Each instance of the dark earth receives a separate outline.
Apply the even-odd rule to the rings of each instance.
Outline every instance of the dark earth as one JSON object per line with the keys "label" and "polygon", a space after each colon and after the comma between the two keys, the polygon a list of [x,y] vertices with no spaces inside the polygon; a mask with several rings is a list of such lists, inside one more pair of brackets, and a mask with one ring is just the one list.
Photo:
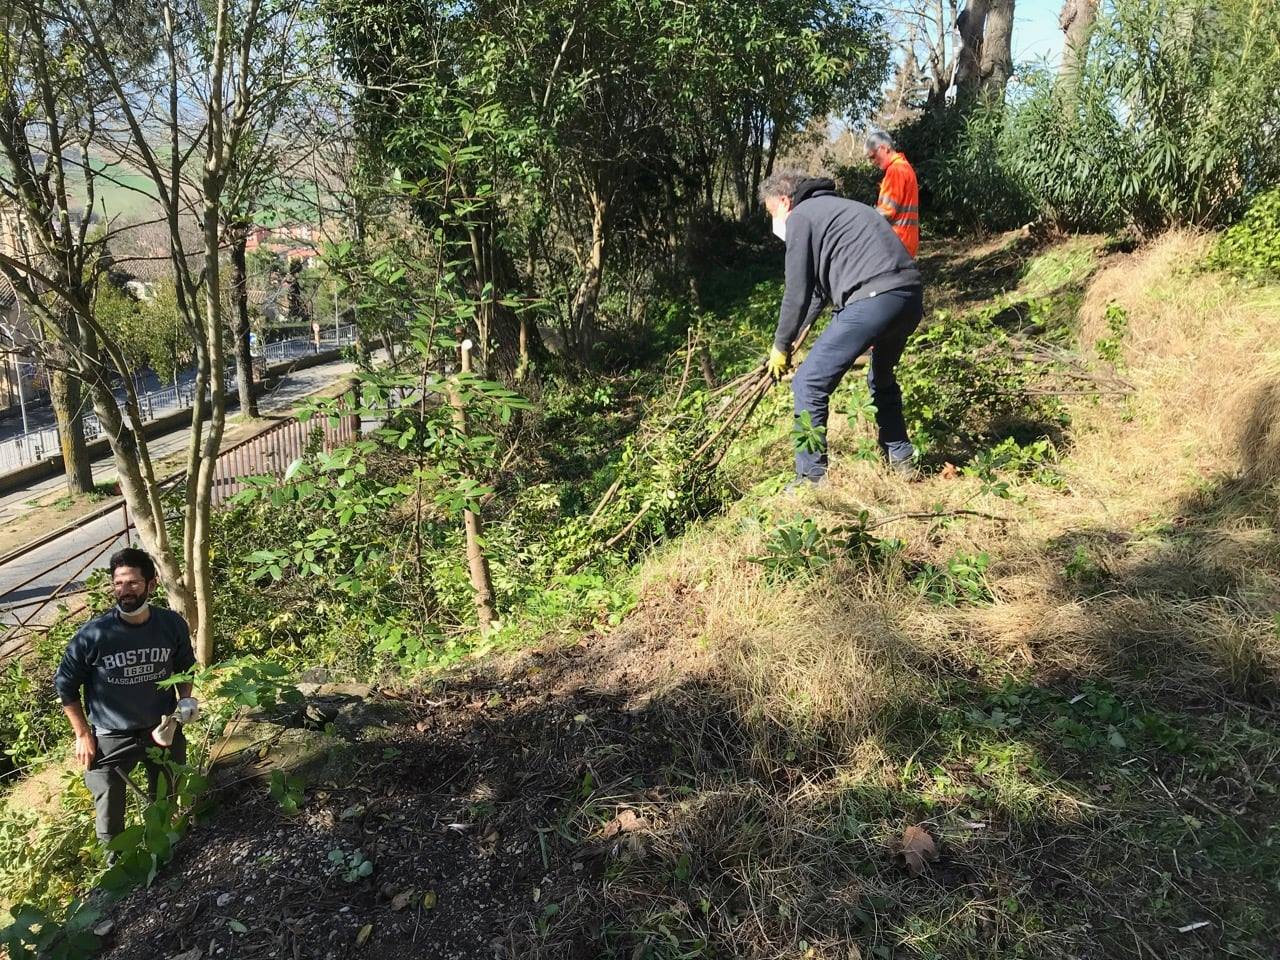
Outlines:
{"label": "dark earth", "polygon": [[[314,755],[295,766],[307,786],[299,811],[289,816],[269,794],[265,777],[272,752],[245,750],[248,759],[220,770],[215,814],[192,828],[151,888],[136,890],[115,907],[102,955],[115,960],[288,957],[471,958],[597,955],[611,945],[602,900],[611,863],[643,857],[656,810],[682,795],[680,760],[695,736],[703,763],[734,740],[729,713],[695,689],[653,699],[651,674],[662,658],[631,647],[622,637],[528,654],[502,676],[461,676],[424,689],[371,691],[350,738],[280,728],[274,739],[304,735]],[[618,930],[616,948],[643,953],[648,931]],[[344,878],[355,850],[374,864],[368,877]]]}

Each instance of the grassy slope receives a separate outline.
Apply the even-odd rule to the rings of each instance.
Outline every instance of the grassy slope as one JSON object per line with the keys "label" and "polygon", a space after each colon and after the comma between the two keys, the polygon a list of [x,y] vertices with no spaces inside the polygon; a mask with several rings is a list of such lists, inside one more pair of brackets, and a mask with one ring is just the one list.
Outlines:
{"label": "grassy slope", "polygon": [[[760,804],[760,814],[804,829],[797,842],[830,861],[829,883],[857,888],[867,918],[811,937],[836,943],[847,937],[906,956],[1273,956],[1279,945],[1275,792],[1280,783],[1280,736],[1271,705],[1280,646],[1274,612],[1280,599],[1280,555],[1276,541],[1276,347],[1280,324],[1275,290],[1251,291],[1186,269],[1202,254],[1203,240],[1175,233],[1132,257],[1113,258],[1085,289],[1075,281],[1082,241],[1007,274],[1034,296],[1045,280],[1081,302],[1082,344],[1113,335],[1105,320],[1111,303],[1124,309],[1122,373],[1137,387],[1131,397],[1076,400],[1058,481],[1049,486],[1014,479],[1012,500],[984,494],[978,478],[933,479],[904,487],[871,464],[845,461],[827,488],[802,501],[747,497],[728,517],[689,536],[646,569],[644,597],[697,597],[673,643],[711,651],[715,675],[755,734],[754,762],[774,771],[799,766],[800,791],[775,792]],[[865,509],[872,518],[959,508],[1008,518],[892,523],[874,533],[902,539],[904,548],[883,564],[846,556],[817,574],[770,585],[749,558],[766,552],[776,524],[801,515],[828,529],[854,524]],[[934,605],[905,583],[921,566],[984,553],[991,561],[982,583],[993,602],[949,607]],[[912,879],[890,859],[904,826],[922,821],[941,842],[943,861],[926,879]],[[990,292],[980,281],[1002,254],[947,263],[943,295],[954,304]],[[794,911],[822,888],[804,889],[802,863],[779,863],[763,851],[762,863],[792,871]],[[858,430],[836,431],[834,449],[853,450]],[[765,950],[786,953],[777,935]],[[694,855],[715,859],[714,844]]]}
{"label": "grassy slope", "polygon": [[[1074,399],[1059,463],[1002,476],[1010,496],[978,477],[939,472],[906,486],[856,455],[869,427],[836,417],[832,441],[838,464],[826,489],[791,499],[776,492],[787,467],[785,397],[768,402],[777,425],[744,442],[726,468],[744,495],[730,510],[659,551],[641,566],[639,607],[618,629],[542,649],[388,705],[383,751],[327,743],[301,818],[286,820],[261,791],[234,799],[231,815],[195,832],[166,875],[193,920],[175,923],[144,893],[125,903],[111,957],[143,957],[215,941],[239,956],[271,955],[292,937],[306,952],[329,936],[349,945],[366,921],[383,956],[493,956],[495,938],[520,957],[1272,957],[1279,943],[1275,809],[1280,741],[1273,704],[1280,569],[1275,542],[1277,295],[1186,272],[1202,251],[1201,239],[1175,234],[1132,256],[1102,256],[1100,238],[1080,238],[1040,254],[1006,243],[934,257],[932,302],[954,311],[996,301],[1016,321],[1037,297],[1036,317],[1080,311],[1082,345],[1118,338],[1130,396]],[[251,933],[239,940],[200,898],[261,884],[320,911],[301,924],[235,905]],[[378,882],[351,889],[324,876],[325,851],[340,842],[376,850]],[[780,562],[773,577],[754,559],[777,550],[777,531],[807,519],[824,531],[804,563]],[[902,541],[896,550],[843,549],[864,511],[872,519],[962,509],[990,515],[887,522],[872,535]],[[898,856],[903,829],[916,823],[936,838],[942,857],[916,878]],[[911,583],[925,568],[936,571],[934,593],[972,591],[974,602],[940,606]],[[353,826],[346,815],[376,784],[387,811]],[[391,893],[430,886],[433,909],[396,910]],[[472,822],[475,836],[439,841],[439,823]],[[950,565],[957,556],[989,556],[985,574]],[[1107,318],[1111,303],[1124,309],[1119,336]],[[301,865],[280,871],[269,865],[297,852]]]}

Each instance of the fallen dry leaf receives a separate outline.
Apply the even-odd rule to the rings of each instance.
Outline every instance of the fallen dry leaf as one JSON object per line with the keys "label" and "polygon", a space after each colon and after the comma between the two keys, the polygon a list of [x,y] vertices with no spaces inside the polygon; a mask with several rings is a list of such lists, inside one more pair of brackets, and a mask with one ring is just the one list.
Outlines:
{"label": "fallen dry leaf", "polygon": [[409,889],[401,892],[392,897],[391,904],[393,910],[399,911],[405,909],[414,898],[416,894],[415,890]]}
{"label": "fallen dry leaf", "polygon": [[960,474],[958,467],[954,464],[949,462],[945,462],[941,470],[939,475],[941,479],[950,480],[959,478]]}
{"label": "fallen dry leaf", "polygon": [[602,834],[603,839],[611,839],[621,834],[643,829],[647,826],[644,820],[637,815],[633,810],[624,809],[603,827]]}
{"label": "fallen dry leaf", "polygon": [[924,872],[927,862],[938,859],[938,853],[936,845],[933,839],[921,825],[911,825],[905,829],[902,839],[902,855],[908,869],[912,875],[917,876]]}
{"label": "fallen dry leaf", "polygon": [[428,891],[423,895],[422,902],[422,908],[428,910],[433,909],[437,903],[437,894],[433,891]]}
{"label": "fallen dry leaf", "polygon": [[371,934],[373,927],[373,923],[368,923],[363,926],[358,933],[355,942],[356,947],[362,946],[367,942]]}

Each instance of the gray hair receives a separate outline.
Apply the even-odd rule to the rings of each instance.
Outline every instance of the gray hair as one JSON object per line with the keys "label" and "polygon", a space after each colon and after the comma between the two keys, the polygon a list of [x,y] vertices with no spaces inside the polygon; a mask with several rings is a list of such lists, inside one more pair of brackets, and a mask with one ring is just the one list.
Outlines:
{"label": "gray hair", "polygon": [[894,141],[889,133],[881,129],[874,129],[866,135],[865,142],[866,151],[874,152],[883,146],[891,150],[895,149]]}
{"label": "gray hair", "polygon": [[759,198],[762,203],[774,198],[784,198],[791,199],[800,183],[810,178],[810,175],[798,170],[791,169],[774,172],[761,183],[759,190]]}

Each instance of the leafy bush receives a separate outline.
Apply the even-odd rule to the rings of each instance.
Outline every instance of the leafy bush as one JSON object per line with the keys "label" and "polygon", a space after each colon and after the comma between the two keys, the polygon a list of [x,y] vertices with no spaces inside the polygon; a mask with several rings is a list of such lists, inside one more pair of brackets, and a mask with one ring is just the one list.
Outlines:
{"label": "leafy bush", "polygon": [[1107,230],[1130,225],[1152,231],[1178,224],[1216,226],[1233,221],[1259,191],[1280,180],[1280,78],[1280,5],[1242,0],[1108,0],[1101,11],[1079,71],[1065,75],[1037,67],[1022,70],[1005,106],[977,101],[929,111],[895,132],[921,177],[922,215],[944,230],[977,225],[999,230],[1027,220],[1037,212],[1062,229]]}
{"label": "leafy bush", "polygon": [[839,549],[828,532],[819,527],[813,519],[805,517],[780,524],[771,533],[762,554],[748,559],[764,568],[769,578],[775,581],[809,578],[827,567],[835,560]]}
{"label": "leafy bush", "polygon": [[5,776],[9,769],[20,769],[44,756],[60,737],[65,737],[67,729],[60,708],[52,695],[51,668],[33,657],[28,660],[13,660],[0,671],[0,755],[0,779]]}
{"label": "leafy bush", "polygon": [[975,445],[1010,426],[1031,423],[1039,431],[1065,423],[1065,409],[1056,398],[1035,393],[1033,383],[1042,369],[1034,361],[1018,359],[1006,332],[997,325],[991,310],[958,317],[939,311],[932,327],[916,335],[897,372],[913,439],[923,448]]}
{"label": "leafy bush", "polygon": [[1224,232],[1218,239],[1207,260],[1207,264],[1255,281],[1268,282],[1280,282],[1280,186],[1258,196],[1242,220]]}
{"label": "leafy bush", "polygon": [[1280,114],[1280,6],[1237,0],[1114,0],[1102,11],[1078,76],[1032,75],[1027,98],[1011,111],[1010,164],[1049,217],[1063,226],[1096,229],[1131,223],[1149,231],[1177,224],[1211,226],[1231,221],[1259,189],[1280,177],[1280,131],[1273,119]]}
{"label": "leafy bush", "polygon": [[953,106],[924,113],[894,133],[896,142],[915,168],[920,186],[921,218],[931,229],[945,234],[982,228],[997,230],[1013,228],[1026,222],[1035,214],[1035,204],[1010,162],[1003,108],[998,104],[981,103],[969,106]]}
{"label": "leafy bush", "polygon": [[985,575],[990,562],[990,556],[985,552],[976,554],[956,554],[943,566],[925,564],[912,580],[912,585],[929,601],[940,606],[956,606],[962,604],[983,604],[991,602],[992,595]]}

